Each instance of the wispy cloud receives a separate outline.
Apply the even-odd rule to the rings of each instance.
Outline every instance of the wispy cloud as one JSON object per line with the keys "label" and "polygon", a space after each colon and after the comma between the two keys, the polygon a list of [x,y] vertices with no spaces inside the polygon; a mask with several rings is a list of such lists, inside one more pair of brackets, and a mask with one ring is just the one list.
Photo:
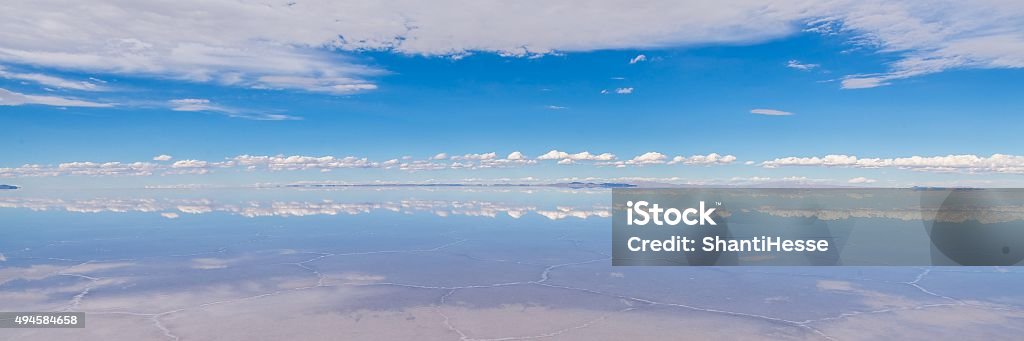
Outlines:
{"label": "wispy cloud", "polygon": [[[534,1],[529,7],[513,2],[489,2],[485,5],[468,7],[459,1],[385,3],[371,1],[274,4],[185,0],[158,6],[140,1],[128,4],[108,1],[54,5],[47,2],[18,2],[5,6],[0,18],[0,62],[89,71],[151,76],[246,87],[304,90],[343,94],[377,88],[369,79],[384,72],[363,61],[339,55],[331,50],[356,51],[381,50],[404,54],[459,57],[478,51],[516,57],[596,50],[758,42],[797,34],[794,25],[807,24],[807,31],[852,38],[850,44],[895,56],[895,60],[877,75],[854,75],[842,83],[845,88],[861,88],[884,85],[891,81],[959,68],[1024,68],[1024,37],[1020,33],[1020,18],[1024,16],[1024,5],[1011,1],[966,2],[962,1],[882,1],[778,2],[766,7],[758,2],[740,2],[711,6],[667,1],[655,6],[636,6],[630,3],[605,2],[573,7]],[[453,20],[447,8],[462,8],[461,16],[475,20]],[[58,17],[60,25],[51,25]]]}
{"label": "wispy cloud", "polygon": [[280,114],[259,112],[253,110],[243,109],[219,105],[212,103],[209,99],[186,98],[184,99],[177,99],[168,101],[170,108],[175,111],[198,112],[209,112],[222,114],[230,117],[254,120],[274,121],[289,120],[301,120],[301,117]]}
{"label": "wispy cloud", "polygon": [[846,76],[841,81],[841,87],[844,89],[861,89],[872,88],[891,84],[890,80],[896,79],[889,75],[878,74],[874,75],[868,75]]}
{"label": "wispy cloud", "polygon": [[629,63],[630,64],[636,64],[642,62],[647,61],[647,56],[643,54],[640,54],[630,60]]}
{"label": "wispy cloud", "polygon": [[795,114],[790,112],[773,109],[751,109],[750,113],[759,115],[774,116],[790,116]]}
{"label": "wispy cloud", "polygon": [[909,1],[905,2],[867,2],[851,5],[849,12],[837,12],[832,16],[811,23],[811,30],[824,33],[840,32],[854,35],[853,42],[858,46],[897,56],[896,60],[890,63],[886,71],[873,74],[851,75],[843,78],[841,84],[844,89],[861,89],[888,85],[893,81],[961,68],[1024,68],[1024,37],[1020,33],[1020,17],[1024,16],[1024,5],[1010,2],[986,2],[970,4],[959,2],[943,2],[939,5],[926,1]]}
{"label": "wispy cloud", "polygon": [[151,158],[153,159],[151,160],[158,161],[168,161],[172,159],[173,157],[169,155],[163,154]]}
{"label": "wispy cloud", "polygon": [[809,71],[820,67],[820,64],[803,63],[797,60],[788,60],[786,67],[804,71]]}
{"label": "wispy cloud", "polygon": [[49,75],[38,73],[22,73],[9,71],[0,65],[0,77],[9,79],[33,82],[44,86],[67,89],[86,91],[102,91],[107,89],[98,84],[92,82],[71,80]]}
{"label": "wispy cloud", "polygon": [[562,110],[567,109],[567,107],[554,105],[550,105],[546,106],[546,108],[552,110]]}
{"label": "wispy cloud", "polygon": [[[335,13],[349,12],[338,6],[326,8],[315,6],[269,6],[239,2],[214,3],[187,0],[166,6],[138,3],[127,4],[105,1],[89,4],[66,3],[55,6],[51,3],[24,3],[5,6],[0,15],[0,62],[100,73],[122,74],[210,83],[249,88],[290,89],[343,94],[374,89],[375,85],[365,79],[382,72],[330,51],[345,29],[331,26],[348,19],[333,17]],[[60,25],[45,24],[59,21]]]}
{"label": "wispy cloud", "polygon": [[330,93],[337,94],[347,94],[378,89],[378,85],[371,83],[346,77],[297,76],[295,75],[270,75],[257,78],[257,82],[251,85],[253,88],[264,89],[301,89],[309,91]]}
{"label": "wispy cloud", "polygon": [[57,96],[41,95],[32,95],[19,93],[0,88],[0,106],[37,105],[41,105],[65,107],[112,107],[113,104],[88,101]]}
{"label": "wispy cloud", "polygon": [[208,99],[185,98],[187,99],[177,99],[168,101],[173,111],[210,111],[225,112],[229,109],[212,104]]}
{"label": "wispy cloud", "polygon": [[613,94],[611,93],[622,95],[628,95],[633,93],[634,89],[633,87],[622,87],[612,90],[606,90],[608,89],[601,90],[600,94]]}

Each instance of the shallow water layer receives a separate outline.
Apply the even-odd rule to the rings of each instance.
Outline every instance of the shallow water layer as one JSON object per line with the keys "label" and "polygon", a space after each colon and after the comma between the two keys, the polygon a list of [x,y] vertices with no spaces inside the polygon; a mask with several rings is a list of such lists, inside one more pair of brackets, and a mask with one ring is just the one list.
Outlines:
{"label": "shallow water layer", "polygon": [[85,329],[0,329],[1,339],[149,339],[188,340],[319,339],[430,340],[596,339],[714,337],[767,337],[775,339],[959,338],[983,336],[1010,340],[1024,333],[1024,296],[1017,286],[1024,281],[1024,271],[1013,267],[619,267],[611,266],[611,191],[596,189],[578,190],[547,188],[350,188],[329,190],[259,189],[126,190],[61,192],[22,190],[0,193],[0,311],[82,311],[87,315]]}

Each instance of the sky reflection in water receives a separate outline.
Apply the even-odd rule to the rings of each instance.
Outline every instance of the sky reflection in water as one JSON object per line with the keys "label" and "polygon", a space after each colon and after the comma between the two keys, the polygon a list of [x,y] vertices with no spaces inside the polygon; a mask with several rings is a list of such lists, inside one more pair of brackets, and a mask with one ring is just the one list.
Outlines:
{"label": "sky reflection in water", "polygon": [[84,339],[258,339],[492,339],[519,338],[592,339],[681,335],[696,337],[764,336],[788,339],[859,339],[897,332],[908,338],[948,338],[985,333],[996,338],[1012,338],[1024,330],[1024,298],[1016,286],[1024,277],[1018,268],[804,267],[612,267],[610,260],[610,190],[447,188],[360,188],[337,190],[252,189],[49,192],[23,190],[0,193],[0,311],[86,311],[86,330],[0,329],[3,339],[74,337]]}

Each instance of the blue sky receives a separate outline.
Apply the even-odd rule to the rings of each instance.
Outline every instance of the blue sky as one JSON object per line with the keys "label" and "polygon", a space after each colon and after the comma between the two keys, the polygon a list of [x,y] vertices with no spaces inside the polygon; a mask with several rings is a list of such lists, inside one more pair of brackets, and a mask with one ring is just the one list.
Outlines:
{"label": "blue sky", "polygon": [[[616,21],[617,31],[604,32],[584,20],[567,29],[564,17],[529,16],[542,8],[510,8],[507,21],[450,24],[443,15],[407,3],[402,21],[370,8],[358,18],[324,4],[309,4],[292,33],[252,30],[244,17],[282,21],[277,13],[308,5],[281,3],[259,11],[247,3],[227,1],[206,10],[234,11],[238,19],[179,16],[118,23],[100,19],[100,9],[12,8],[4,14],[37,19],[6,31],[0,42],[0,146],[0,184],[91,187],[202,184],[241,185],[274,182],[538,182],[586,179],[735,184],[777,182],[889,186],[957,184],[1019,186],[1024,163],[1020,132],[1024,102],[1024,32],[1014,4],[981,4],[965,9],[955,3],[925,12],[926,4],[903,2],[894,4],[841,2],[807,5],[781,1],[772,7],[722,4],[704,18],[690,12],[631,10],[617,15],[617,5],[596,4],[593,15]],[[136,18],[151,11],[173,13],[185,8],[149,8],[122,4],[120,15]],[[489,3],[467,11],[470,18],[487,19],[503,4]],[[176,22],[191,23],[196,37],[173,33]],[[315,24],[326,19],[353,24],[339,27]],[[995,17],[982,16],[985,5],[1002,11]],[[538,158],[553,151],[584,155]],[[543,35],[523,26],[559,29]],[[241,155],[269,157],[242,164]],[[407,28],[391,36],[389,23]],[[59,33],[66,41],[40,42]],[[516,24],[517,14],[537,21]],[[460,29],[465,25],[479,25],[479,32]]]}

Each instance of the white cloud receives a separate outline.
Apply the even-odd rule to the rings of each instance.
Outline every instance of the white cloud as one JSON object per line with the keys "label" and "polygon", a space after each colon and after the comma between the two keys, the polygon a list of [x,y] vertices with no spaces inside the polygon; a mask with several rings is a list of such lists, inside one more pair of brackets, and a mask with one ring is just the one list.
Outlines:
{"label": "white cloud", "polygon": [[255,88],[278,89],[303,89],[311,91],[325,92],[337,94],[345,94],[378,89],[377,85],[371,83],[367,83],[356,79],[340,78],[327,78],[304,76],[280,75],[282,76],[263,76],[258,78],[259,84],[254,86]]}
{"label": "white cloud", "polygon": [[610,153],[595,154],[585,151],[573,154],[556,150],[552,150],[542,155],[537,157],[537,160],[565,160],[567,159],[573,161],[610,161],[615,159],[615,155]]}
{"label": "white cloud", "polygon": [[615,155],[610,153],[592,154],[586,151],[578,153],[569,155],[569,158],[575,160],[607,161],[615,159]]}
{"label": "white cloud", "polygon": [[661,153],[655,152],[649,152],[639,155],[630,160],[628,160],[624,163],[631,165],[640,165],[661,164],[665,163],[667,156]]}
{"label": "white cloud", "polygon": [[774,116],[789,116],[794,115],[793,113],[779,110],[771,109],[751,109],[750,113],[759,115]]}
{"label": "white cloud", "polygon": [[405,162],[400,164],[399,169],[403,171],[415,172],[419,171],[423,171],[442,170],[450,168],[447,164],[435,162],[432,162],[428,160],[413,160],[415,161]]}
{"label": "white cloud", "polygon": [[230,117],[254,120],[271,121],[294,120],[301,120],[301,117],[280,114],[266,113],[230,107],[214,104],[209,99],[187,98],[182,99],[176,99],[168,101],[170,108],[175,111],[196,112],[212,112],[222,114]]}
{"label": "white cloud", "polygon": [[1024,156],[996,154],[987,157],[967,154],[959,155],[933,156],[929,157],[917,156],[894,158],[860,158],[856,156],[831,154],[821,157],[786,157],[762,162],[761,165],[766,168],[773,168],[791,166],[844,167],[855,168],[890,168],[940,172],[981,172],[1012,173],[1017,174],[1024,173]]}
{"label": "white cloud", "polygon": [[214,105],[207,99],[201,99],[188,98],[184,99],[177,99],[168,101],[173,111],[219,111],[223,112],[227,109]]}
{"label": "white cloud", "polygon": [[864,47],[899,56],[889,67],[887,71],[876,74],[856,75],[845,77],[842,82],[842,87],[848,89],[867,88],[888,85],[892,81],[960,68],[1024,68],[1024,37],[1020,30],[1021,24],[1020,19],[1024,14],[1024,4],[1010,1],[978,1],[969,3],[952,1],[937,3],[926,1],[908,1],[904,2],[886,2],[855,4],[848,13],[837,13],[832,17],[819,21],[815,30],[847,32],[857,35],[854,41]]}
{"label": "white cloud", "polygon": [[841,87],[844,89],[859,89],[872,88],[892,84],[888,81],[893,78],[886,76],[868,76],[862,75],[860,76],[850,76],[844,77],[841,81]]}
{"label": "white cloud", "polygon": [[172,159],[173,157],[169,155],[163,154],[151,158],[153,159],[151,160],[158,161],[168,161]]}
{"label": "white cloud", "polygon": [[488,160],[495,159],[497,156],[495,152],[488,153],[470,154],[466,154],[459,156],[452,156],[450,160]]}
{"label": "white cloud", "polygon": [[174,162],[171,166],[171,168],[204,168],[210,165],[208,162],[199,160],[181,160]]}
{"label": "white cloud", "polygon": [[630,60],[629,63],[630,64],[636,64],[642,62],[647,61],[647,59],[646,55],[642,54],[640,54]]}
{"label": "white cloud", "polygon": [[632,94],[635,88],[631,87],[621,87],[613,90],[610,90],[604,89],[599,92],[602,94],[612,94],[612,93],[621,95],[625,95]]}
{"label": "white cloud", "polygon": [[430,159],[435,160],[444,160],[448,158],[448,155],[445,153],[439,153],[430,158]]}
{"label": "white cloud", "polygon": [[848,180],[847,182],[851,184],[868,184],[877,182],[877,180],[864,177],[856,177]]}
{"label": "white cloud", "polygon": [[860,0],[763,2],[728,0],[713,3],[662,1],[639,7],[629,2],[478,1],[468,5],[463,1],[315,1],[264,3],[232,0],[216,1],[187,0],[165,3],[102,1],[92,2],[23,1],[0,4],[0,62],[94,72],[144,75],[246,87],[293,89],[344,94],[376,88],[369,79],[383,72],[332,51],[383,50],[397,53],[460,58],[478,51],[509,56],[530,56],[566,52],[711,44],[739,44],[766,41],[796,34],[800,28],[836,37],[850,37],[856,46],[892,55],[894,61],[877,75],[856,75],[843,81],[844,87],[880,86],[895,80],[958,68],[1024,68],[1024,36],[1020,32],[1024,2],[995,0],[965,1],[904,1]]}
{"label": "white cloud", "polygon": [[695,155],[688,157],[676,156],[667,164],[705,165],[724,164],[728,164],[736,161],[736,157],[732,155],[721,155],[717,153],[712,153],[707,155]]}
{"label": "white cloud", "polygon": [[475,165],[469,165],[469,168],[475,169],[482,168],[502,168],[506,167],[519,166],[538,163],[537,161],[524,158],[517,159],[493,159],[481,160]]}
{"label": "white cloud", "polygon": [[[145,162],[121,163],[123,162],[106,162],[102,163],[94,162],[69,162],[59,164],[56,168],[52,168],[46,171],[54,174],[52,175],[74,175],[97,176],[125,175],[134,176],[141,176],[152,175],[154,171],[159,168],[156,164]],[[31,177],[33,174],[24,174]]]}
{"label": "white cloud", "polygon": [[351,156],[343,157],[325,156],[317,157],[296,155],[290,156],[279,155],[275,156],[263,156],[241,155],[232,159],[237,165],[252,169],[265,168],[273,171],[292,170],[327,169],[358,168],[379,168],[380,164],[367,159]]}
{"label": "white cloud", "polygon": [[537,157],[538,160],[555,160],[564,159],[568,158],[569,153],[559,151],[557,150],[552,150],[550,151]]}
{"label": "white cloud", "polygon": [[[134,212],[157,213],[164,218],[175,219],[180,217],[179,213],[196,214],[223,213],[251,218],[268,217],[287,217],[329,215],[354,215],[365,214],[380,210],[391,212],[413,213],[428,212],[444,217],[453,215],[495,218],[504,215],[514,218],[520,218],[531,212],[551,219],[580,218],[611,218],[611,208],[603,204],[575,206],[549,206],[521,205],[475,200],[417,200],[340,202],[324,201],[252,201],[236,202],[210,198],[187,199],[145,198],[111,199],[93,198],[78,200],[43,198],[0,197],[0,207],[25,208],[38,211],[61,210],[70,212],[91,213],[107,212],[116,213]],[[0,261],[6,260],[1,253]]]}
{"label": "white cloud", "polygon": [[622,168],[630,166],[640,166],[662,164],[666,164],[673,165],[677,164],[694,165],[720,165],[729,164],[736,161],[736,157],[732,155],[723,155],[716,153],[712,153],[705,155],[693,155],[689,157],[681,156],[676,156],[670,159],[664,154],[657,152],[649,152],[636,156],[629,160],[622,161],[602,162],[597,164],[600,166],[613,166],[618,168]]}
{"label": "white cloud", "polygon": [[560,110],[567,109],[567,107],[554,105],[549,105],[545,108],[552,110]]}
{"label": "white cloud", "polygon": [[804,71],[809,71],[816,68],[820,67],[820,64],[802,63],[797,60],[788,60],[786,67]]}
{"label": "white cloud", "polygon": [[29,105],[33,104],[40,105],[67,107],[109,107],[113,106],[112,104],[87,101],[56,96],[36,95],[31,95],[14,92],[0,88],[0,106],[8,106]]}
{"label": "white cloud", "polygon": [[235,162],[229,161],[214,162],[199,160],[190,159],[186,160],[180,160],[172,163],[169,168],[163,168],[163,175],[198,174],[208,174],[215,168],[229,168],[238,166]]}
{"label": "white cloud", "polygon": [[449,159],[456,162],[446,165],[439,163],[431,163],[430,160],[442,160],[436,156],[423,162],[418,163],[414,162],[403,165],[403,169],[414,170],[458,169],[472,169],[503,168],[537,163],[537,161],[528,159],[523,153],[516,151],[511,153],[504,159],[498,158],[497,153],[493,152],[487,153],[471,153],[462,155],[447,157]]}
{"label": "white cloud", "polygon": [[[421,4],[417,2],[351,5],[349,17],[362,19],[373,18],[377,20],[345,33],[345,39],[337,42],[343,49],[385,49],[399,52],[432,55],[456,55],[469,50],[491,52],[512,56],[525,56],[549,53],[650,46],[681,45],[706,42],[745,42],[775,37],[794,32],[794,27],[785,21],[799,10],[780,6],[768,9],[752,4],[737,3],[721,6],[702,6],[665,2],[661,5],[647,6],[610,2],[580,2],[558,5],[542,1],[527,1],[514,4],[498,1],[488,1],[470,6],[458,1],[449,3]],[[462,8],[457,16],[441,8]],[[458,20],[469,17],[475,20]]]}
{"label": "white cloud", "polygon": [[302,120],[302,118],[300,117],[282,114],[255,113],[238,113],[233,115],[229,115],[230,117],[241,118],[260,121],[285,121]]}
{"label": "white cloud", "polygon": [[283,4],[275,6],[241,1],[186,1],[165,4],[109,1],[88,4],[73,2],[39,2],[2,5],[0,12],[0,62],[24,64],[99,73],[134,74],[247,87],[295,89],[335,93],[348,93],[371,87],[362,77],[378,74],[377,70],[356,64],[323,48],[346,31],[335,22],[350,22],[358,17],[340,18],[334,15],[340,11],[362,16],[368,13],[352,13],[337,5],[292,8]]}
{"label": "white cloud", "polygon": [[54,76],[37,73],[25,73],[11,72],[0,66],[0,77],[9,79],[27,81],[33,82],[45,86],[67,89],[87,91],[99,91],[104,90],[106,88],[91,82],[70,80]]}

